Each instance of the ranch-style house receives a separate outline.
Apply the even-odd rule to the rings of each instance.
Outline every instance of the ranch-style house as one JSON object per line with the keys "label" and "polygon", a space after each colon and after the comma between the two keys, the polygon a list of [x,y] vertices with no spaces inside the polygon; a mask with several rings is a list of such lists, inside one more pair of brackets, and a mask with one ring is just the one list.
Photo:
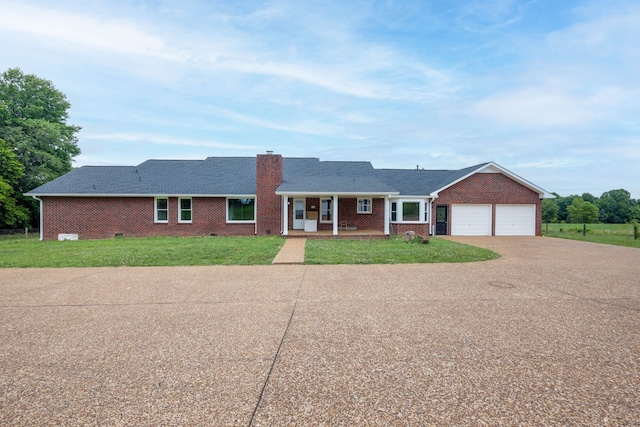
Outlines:
{"label": "ranch-style house", "polygon": [[49,240],[65,237],[85,239],[154,236],[268,235],[325,234],[336,236],[357,230],[374,232],[380,235],[400,234],[410,230],[422,235],[541,235],[541,199],[549,195],[546,191],[493,162],[484,163],[458,170],[376,169],[367,161],[321,161],[317,158],[290,158],[269,152],[253,157],[210,157],[203,160],[148,160],[137,166],[83,166],[26,193],[40,201],[40,239]]}

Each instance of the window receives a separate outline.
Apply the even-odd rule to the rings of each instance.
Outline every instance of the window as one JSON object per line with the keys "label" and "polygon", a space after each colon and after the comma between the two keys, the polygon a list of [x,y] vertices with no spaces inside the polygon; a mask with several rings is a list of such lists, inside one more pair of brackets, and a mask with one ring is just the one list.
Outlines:
{"label": "window", "polygon": [[192,198],[179,198],[179,221],[177,222],[184,223],[192,223]]}
{"label": "window", "polygon": [[227,222],[254,222],[255,218],[255,198],[230,198],[226,200],[228,205],[227,210]]}
{"label": "window", "polygon": [[402,202],[402,222],[420,221],[420,202]]}
{"label": "window", "polygon": [[168,223],[168,198],[163,198],[157,197],[154,201],[154,207],[155,205],[154,214],[154,222],[159,223]]}
{"label": "window", "polygon": [[406,199],[404,200],[400,199],[395,201],[390,201],[390,220],[393,222],[398,222],[417,223],[428,222],[429,212],[428,213],[429,204],[423,200],[411,199]]}
{"label": "window", "polygon": [[372,212],[372,199],[368,198],[359,198],[357,201],[357,213],[360,214],[371,214]]}
{"label": "window", "polygon": [[330,199],[321,199],[321,211],[320,222],[331,223],[332,221],[332,202],[334,202]]}

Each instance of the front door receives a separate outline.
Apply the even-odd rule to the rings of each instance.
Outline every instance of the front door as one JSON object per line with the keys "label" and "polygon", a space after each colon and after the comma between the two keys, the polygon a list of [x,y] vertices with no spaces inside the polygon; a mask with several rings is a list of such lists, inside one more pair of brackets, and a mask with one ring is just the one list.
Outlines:
{"label": "front door", "polygon": [[300,230],[304,229],[305,223],[305,217],[306,199],[294,199],[293,218],[293,229]]}
{"label": "front door", "polygon": [[436,206],[436,230],[435,235],[448,235],[448,225],[447,221],[448,213],[448,207],[443,205],[439,206]]}

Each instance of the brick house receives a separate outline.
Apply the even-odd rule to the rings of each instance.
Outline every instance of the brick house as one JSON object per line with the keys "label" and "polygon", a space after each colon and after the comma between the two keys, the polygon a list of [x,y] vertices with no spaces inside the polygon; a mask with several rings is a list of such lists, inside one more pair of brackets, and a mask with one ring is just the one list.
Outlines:
{"label": "brick house", "polygon": [[41,202],[41,239],[50,240],[65,234],[84,239],[110,238],[115,236],[274,235],[288,235],[296,229],[310,233],[325,230],[336,236],[346,230],[371,230],[387,235],[412,230],[425,235],[541,235],[541,199],[548,195],[545,191],[492,162],[457,170],[424,170],[376,169],[368,162],[338,161],[321,161],[316,158],[284,158],[280,155],[268,152],[254,157],[211,157],[204,160],[148,160],[137,166],[84,166],[26,193]]}

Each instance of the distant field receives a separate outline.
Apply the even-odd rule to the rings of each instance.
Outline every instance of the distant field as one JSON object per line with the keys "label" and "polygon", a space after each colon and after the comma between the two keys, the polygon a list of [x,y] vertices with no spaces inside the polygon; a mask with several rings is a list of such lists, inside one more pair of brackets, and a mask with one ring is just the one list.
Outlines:
{"label": "distant field", "polygon": [[633,233],[633,226],[630,224],[586,224],[586,235],[584,235],[583,224],[542,224],[542,233],[547,236],[600,243],[640,248],[640,240],[634,240]]}

